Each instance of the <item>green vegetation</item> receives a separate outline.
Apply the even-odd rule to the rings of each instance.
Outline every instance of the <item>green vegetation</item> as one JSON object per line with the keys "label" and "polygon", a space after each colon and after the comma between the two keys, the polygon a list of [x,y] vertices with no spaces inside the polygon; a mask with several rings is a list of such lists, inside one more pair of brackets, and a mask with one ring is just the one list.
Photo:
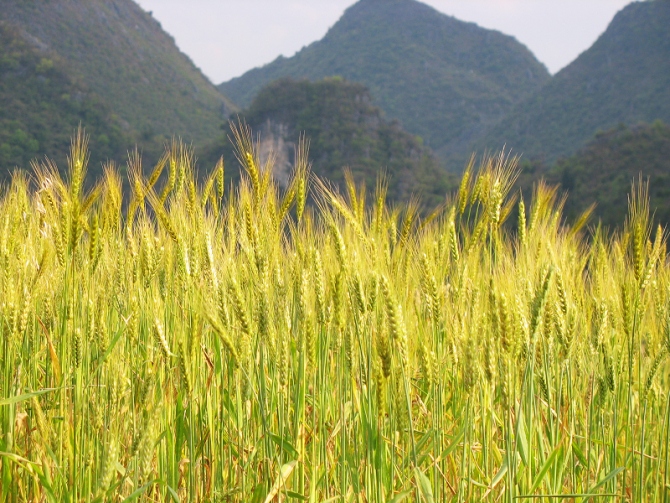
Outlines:
{"label": "green vegetation", "polygon": [[[99,97],[129,131],[137,132],[142,143],[154,140],[159,143],[176,135],[189,142],[196,139],[203,144],[217,137],[220,125],[234,108],[176,46],[173,39],[163,31],[158,22],[131,0],[117,0],[110,2],[103,0],[3,0],[0,12],[0,20],[16,30],[30,44],[57,56],[68,70],[62,70]],[[70,128],[64,133],[72,134]]]}
{"label": "green vegetation", "polygon": [[[408,201],[415,194],[429,207],[437,206],[457,181],[442,168],[429,149],[423,145],[421,140],[403,131],[397,122],[386,122],[379,108],[373,106],[370,94],[364,86],[334,78],[314,83],[284,79],[270,84],[261,90],[249,108],[241,113],[241,118],[255,130],[260,132],[264,141],[261,149],[265,155],[272,149],[278,157],[275,163],[275,176],[285,184],[300,135],[305,134],[310,140],[310,148],[314,174],[344,188],[346,167],[356,183],[364,183],[370,187],[374,185],[380,169],[384,170],[387,176],[389,198],[394,201]],[[227,141],[223,157],[233,158],[233,145]],[[217,157],[209,155],[204,158],[214,162]],[[219,155],[220,147],[212,150]],[[227,136],[232,137],[230,129]]]}
{"label": "green vegetation", "polygon": [[575,217],[584,210],[586,205],[596,202],[596,215],[601,218],[603,223],[612,227],[623,221],[630,183],[642,177],[649,180],[650,203],[655,219],[666,225],[670,222],[670,128],[659,121],[651,125],[641,125],[629,128],[623,125],[610,131],[600,133],[578,153],[570,158],[559,160],[555,167],[548,173],[547,179],[551,182],[560,183],[570,194],[566,207],[566,216]]}
{"label": "green vegetation", "polygon": [[98,175],[102,175],[101,164],[109,158],[124,158],[126,150],[134,143],[105,105],[84,86],[72,79],[62,68],[61,62],[55,54],[38,50],[26,42],[14,28],[0,21],[0,120],[0,172],[5,179],[16,166],[27,168],[31,160],[44,157],[47,153],[60,163],[64,163],[69,149],[71,136],[81,123],[91,134],[92,156],[91,165]]}
{"label": "green vegetation", "polygon": [[667,225],[670,221],[670,128],[659,120],[650,125],[640,124],[631,128],[622,124],[610,130],[597,133],[591,141],[573,156],[561,159],[550,167],[538,161],[523,160],[521,164],[521,173],[517,184],[524,193],[530,193],[534,184],[541,179],[552,185],[558,186],[568,197],[565,202],[563,214],[570,221],[576,221],[590,206],[595,205],[593,213],[597,220],[611,229],[619,227],[625,218],[630,186],[632,182],[642,181],[649,184],[650,206],[654,221]]}
{"label": "green vegetation", "polygon": [[[273,181],[247,131],[236,130],[244,173],[238,184],[227,190],[221,163],[200,185],[195,177],[191,152],[175,144],[147,177],[131,162],[129,208],[122,214],[121,179],[110,169],[92,192],[83,191],[86,153],[84,139],[75,140],[66,182],[48,164],[35,172],[36,190],[29,189],[24,175],[16,175],[0,201],[0,501],[94,502],[169,501],[269,503],[273,501],[440,502],[546,500],[662,502],[667,498],[669,485],[670,406],[668,354],[670,347],[670,274],[663,228],[652,233],[644,186],[635,186],[624,228],[613,237],[598,232],[587,241],[579,227],[563,227],[555,192],[540,184],[529,202],[507,196],[514,179],[513,165],[500,158],[487,161],[477,173],[467,170],[458,191],[432,220],[420,220],[412,207],[388,209],[382,184],[368,201],[360,187],[348,185],[344,197],[316,181],[317,210],[305,206],[310,178],[304,146],[284,191]],[[510,232],[504,224],[511,214],[519,214],[518,232]]]}
{"label": "green vegetation", "polygon": [[592,47],[554,77],[536,94],[516,107],[500,124],[487,133],[484,139],[475,143],[473,148],[480,151],[486,148],[496,150],[505,145],[529,159],[538,159],[551,166],[560,157],[572,155],[589,141],[596,132],[611,129],[621,123],[632,125],[642,122],[651,123],[658,119],[670,124],[670,30],[670,1],[633,2],[617,14],[607,30]]}
{"label": "green vegetation", "polygon": [[549,75],[545,67],[537,61],[530,51],[511,37],[456,20],[414,0],[362,0],[349,8],[323,39],[308,46],[291,58],[280,58],[268,65],[250,71],[240,77],[219,85],[220,89],[242,107],[247,107],[266,84],[284,77],[316,81],[333,75],[366,85],[389,118],[398,119],[406,131],[422,137],[441,159],[448,160],[449,170],[461,172],[470,155],[470,146],[489,127],[501,120],[514,106],[549,80]]}

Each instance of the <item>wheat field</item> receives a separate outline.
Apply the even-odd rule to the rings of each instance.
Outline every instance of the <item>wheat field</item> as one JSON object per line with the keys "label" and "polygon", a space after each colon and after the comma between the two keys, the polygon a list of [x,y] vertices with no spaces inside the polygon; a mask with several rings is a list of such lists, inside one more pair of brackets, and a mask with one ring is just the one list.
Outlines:
{"label": "wheat field", "polygon": [[193,152],[178,143],[170,144],[160,162],[145,174],[138,154],[129,155],[126,184],[111,165],[99,181],[86,180],[87,143],[81,131],[74,139],[65,178],[50,161],[34,165],[31,174],[16,173],[0,198],[0,502],[361,502],[668,501],[670,286],[664,228],[653,229],[644,182],[633,184],[627,220],[610,232],[588,223],[589,213],[570,226],[560,217],[563,200],[556,189],[539,184],[529,199],[511,190],[516,176],[515,160],[501,154],[465,171],[459,191],[426,216],[415,200],[402,207],[386,204],[384,178],[368,193],[350,179],[341,193],[310,174],[306,142],[300,143],[290,185],[281,188],[272,178],[272,157],[262,165],[251,132],[242,124],[235,129],[242,174],[240,183],[225,185],[223,160],[204,178],[197,176]]}

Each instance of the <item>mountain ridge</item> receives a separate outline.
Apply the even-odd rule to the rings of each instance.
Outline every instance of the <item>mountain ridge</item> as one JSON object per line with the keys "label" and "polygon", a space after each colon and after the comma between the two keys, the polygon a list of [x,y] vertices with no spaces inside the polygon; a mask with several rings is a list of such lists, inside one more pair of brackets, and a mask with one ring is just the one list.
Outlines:
{"label": "mountain ridge", "polygon": [[91,153],[90,164],[92,171],[100,170],[102,164],[109,159],[121,159],[134,142],[134,138],[124,130],[123,125],[104,102],[84,85],[75,79],[63,68],[63,64],[58,55],[46,49],[39,49],[25,39],[15,28],[0,20],[0,179],[5,178],[16,167],[27,168],[32,160],[47,156],[61,165],[65,164],[72,136],[80,125],[84,125],[90,140]]}
{"label": "mountain ridge", "polygon": [[657,119],[670,123],[670,32],[666,29],[670,24],[670,2],[658,0],[645,2],[633,2],[617,13],[607,29],[594,44],[569,65],[555,75],[550,81],[531,97],[517,105],[500,123],[492,127],[483,138],[474,145],[475,150],[498,149],[504,145],[530,158],[538,158],[549,164],[561,157],[573,154],[598,132],[608,130],[620,124],[650,123]]}
{"label": "mountain ridge", "polygon": [[548,71],[527,48],[512,37],[457,20],[415,0],[362,0],[350,7],[322,39],[309,45],[290,58],[281,58],[218,86],[226,94],[243,107],[249,105],[253,97],[265,84],[282,77],[316,80],[335,75],[366,85],[389,118],[398,119],[406,130],[421,137],[444,159],[454,160],[451,169],[458,170],[470,154],[467,147],[490,125],[498,121],[517,103],[549,79]]}
{"label": "mountain ridge", "polygon": [[162,137],[181,136],[188,141],[204,141],[217,135],[221,123],[235,108],[175,45],[174,40],[149,13],[130,0],[4,0],[0,19],[19,30],[27,40],[42,50],[49,49],[57,53],[68,65],[68,71],[111,106],[125,128],[138,132],[146,138],[158,135]]}

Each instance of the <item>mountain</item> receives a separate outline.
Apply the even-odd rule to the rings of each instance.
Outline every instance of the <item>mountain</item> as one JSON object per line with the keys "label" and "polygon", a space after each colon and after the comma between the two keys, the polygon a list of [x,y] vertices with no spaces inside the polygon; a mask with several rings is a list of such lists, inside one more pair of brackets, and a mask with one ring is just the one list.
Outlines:
{"label": "mountain", "polygon": [[[447,192],[456,186],[452,176],[445,172],[430,150],[417,138],[404,131],[397,121],[386,121],[381,110],[372,104],[373,100],[368,90],[361,84],[347,82],[340,78],[329,78],[315,82],[282,79],[269,84],[260,91],[248,109],[241,112],[240,116],[261,138],[261,155],[266,158],[271,150],[276,153],[275,175],[281,183],[286,183],[294,158],[294,149],[302,132],[310,142],[310,159],[313,163],[313,173],[343,187],[345,167],[349,168],[356,182],[365,182],[369,190],[373,189],[379,172],[386,172],[390,200],[408,200],[416,194],[428,209],[442,203]],[[223,147],[225,159],[234,158],[231,144]],[[210,165],[214,158],[205,160]]]}
{"label": "mountain", "polygon": [[248,106],[264,85],[283,77],[317,80],[330,76],[337,76],[366,85],[389,118],[398,119],[406,130],[421,137],[443,159],[450,160],[449,167],[459,171],[470,154],[468,147],[490,126],[499,121],[518,103],[538,89],[551,78],[546,69],[527,48],[511,37],[450,17],[414,0],[361,0],[349,8],[323,39],[308,46],[290,58],[280,57],[266,66],[252,70],[218,87],[241,106]]}
{"label": "mountain", "polygon": [[568,194],[566,206],[566,217],[573,219],[593,203],[597,203],[595,216],[605,224],[613,227],[622,223],[626,218],[628,196],[631,190],[631,182],[639,180],[640,175],[649,182],[650,207],[655,214],[656,220],[666,225],[670,224],[670,128],[659,120],[650,125],[646,124],[629,127],[622,125],[598,134],[573,156],[559,160],[544,176],[549,182],[559,184]]}
{"label": "mountain", "polygon": [[234,108],[176,46],[172,37],[162,30],[160,24],[131,0],[2,0],[0,20],[17,31],[29,43],[40,50],[55,54],[59,57],[63,71],[95,93],[118,118],[118,122],[126,131],[139,133],[145,139],[180,136],[189,141],[205,142],[220,133],[220,125]]}
{"label": "mountain", "polygon": [[573,154],[600,130],[608,130],[620,123],[632,125],[641,122],[649,123],[660,119],[670,124],[670,7],[670,0],[633,2],[617,14],[605,32],[592,47],[583,53],[572,63],[553,77],[539,92],[519,105],[481,140],[475,144],[476,150],[499,149],[504,145],[528,158],[540,158],[550,165],[560,157]]}
{"label": "mountain", "polygon": [[106,105],[83,85],[72,78],[63,68],[63,63],[55,53],[39,49],[24,39],[17,29],[0,21],[0,171],[1,179],[17,166],[27,168],[31,160],[47,155],[60,165],[64,165],[73,133],[81,123],[85,124],[90,138],[91,153],[90,166],[99,169],[103,161],[112,158],[123,158],[125,151],[133,145],[135,139],[125,132],[120,122]]}

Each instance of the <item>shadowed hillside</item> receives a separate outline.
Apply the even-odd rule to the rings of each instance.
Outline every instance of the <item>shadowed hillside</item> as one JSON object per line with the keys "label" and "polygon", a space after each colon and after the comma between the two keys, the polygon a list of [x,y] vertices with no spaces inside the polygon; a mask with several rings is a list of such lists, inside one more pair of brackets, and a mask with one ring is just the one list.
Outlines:
{"label": "shadowed hillside", "polygon": [[[286,79],[274,82],[262,89],[249,108],[240,115],[261,137],[261,153],[266,157],[271,150],[278,154],[274,173],[280,181],[286,180],[293,164],[294,149],[302,132],[311,141],[310,158],[313,162],[313,170],[317,175],[343,187],[345,167],[350,169],[356,182],[365,182],[369,189],[373,188],[380,170],[386,172],[390,199],[407,201],[413,194],[419,195],[427,207],[435,206],[443,201],[448,190],[454,187],[450,176],[440,165],[430,150],[420,140],[404,131],[397,122],[386,120],[379,108],[373,105],[370,93],[363,85],[344,81],[336,78],[313,83]],[[231,146],[227,141],[224,156],[227,160],[235,159]],[[206,156],[204,165],[212,164],[215,158]]]}
{"label": "shadowed hillside", "polygon": [[609,226],[621,225],[625,217],[631,183],[641,176],[649,181],[650,206],[657,220],[665,225],[670,224],[670,127],[658,121],[651,125],[640,125],[632,127],[621,126],[599,134],[574,156],[561,160],[548,172],[548,179],[561,185],[570,194],[566,206],[566,216],[574,218],[591,203],[597,203],[596,216]]}
{"label": "shadowed hillside", "polygon": [[16,29],[30,43],[41,50],[55,52],[67,66],[65,71],[99,96],[110,107],[127,130],[139,132],[145,139],[180,135],[186,140],[203,142],[215,136],[221,123],[232,109],[231,105],[176,46],[171,36],[164,32],[158,22],[131,0],[3,0],[0,10],[0,19]]}
{"label": "shadowed hillside", "polygon": [[108,107],[84,85],[71,77],[63,68],[63,64],[59,57],[50,51],[42,51],[25,41],[16,29],[0,21],[0,179],[16,167],[27,168],[32,159],[47,155],[63,166],[68,152],[73,131],[81,124],[85,126],[90,137],[91,155],[90,165],[93,171],[99,170],[103,161],[112,158],[123,159],[127,150],[133,146],[134,138],[124,131],[118,118],[112,114]]}
{"label": "shadowed hillside", "polygon": [[607,130],[620,123],[635,124],[659,119],[670,123],[670,7],[670,1],[633,2],[617,14],[606,31],[591,48],[558,74],[534,96],[520,105],[482,140],[475,145],[480,152],[485,148],[496,150],[505,145],[528,158],[540,159],[551,165],[559,157],[573,154],[600,130]]}

